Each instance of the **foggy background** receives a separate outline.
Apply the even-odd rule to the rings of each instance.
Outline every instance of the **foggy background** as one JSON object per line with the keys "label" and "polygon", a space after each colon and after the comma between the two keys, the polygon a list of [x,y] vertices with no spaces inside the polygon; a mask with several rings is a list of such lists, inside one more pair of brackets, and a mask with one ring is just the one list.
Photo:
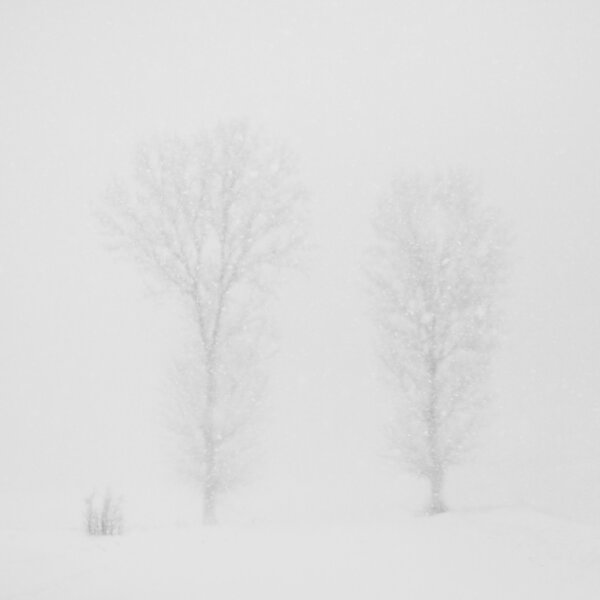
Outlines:
{"label": "foggy background", "polygon": [[[149,294],[142,272],[107,253],[93,211],[113,177],[130,175],[135,143],[159,133],[190,133],[230,118],[246,118],[291,147],[298,159],[297,175],[310,192],[310,249],[302,272],[290,276],[273,303],[280,351],[268,366],[271,376],[261,433],[262,454],[252,485],[224,500],[223,519],[369,518],[422,507],[425,485],[385,463],[385,431],[392,393],[381,381],[362,270],[371,238],[370,221],[378,198],[400,170],[465,167],[482,182],[487,201],[499,207],[513,226],[512,273],[508,294],[506,338],[495,363],[494,402],[474,460],[448,474],[449,508],[523,505],[600,523],[600,317],[600,244],[597,233],[600,210],[600,9],[596,2],[260,2],[3,2],[0,8],[0,367],[0,494],[61,493],[78,502],[96,485],[151,500],[180,488],[161,418],[167,372],[184,336],[185,323],[174,296]],[[195,510],[193,491],[189,490],[187,507]]]}

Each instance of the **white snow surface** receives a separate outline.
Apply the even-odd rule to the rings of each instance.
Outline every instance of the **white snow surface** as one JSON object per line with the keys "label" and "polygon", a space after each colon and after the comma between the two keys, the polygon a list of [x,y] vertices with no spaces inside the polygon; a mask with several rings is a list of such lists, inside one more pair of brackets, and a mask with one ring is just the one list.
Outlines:
{"label": "white snow surface", "polygon": [[3,528],[0,532],[0,599],[78,600],[239,599],[281,600],[308,599],[380,600],[389,599],[528,599],[591,599],[600,597],[600,538],[598,530],[529,510],[500,509],[449,513],[435,517],[405,516],[388,523],[344,525],[244,525],[208,527],[170,527],[132,530],[117,538],[92,538],[75,529],[47,530]]}

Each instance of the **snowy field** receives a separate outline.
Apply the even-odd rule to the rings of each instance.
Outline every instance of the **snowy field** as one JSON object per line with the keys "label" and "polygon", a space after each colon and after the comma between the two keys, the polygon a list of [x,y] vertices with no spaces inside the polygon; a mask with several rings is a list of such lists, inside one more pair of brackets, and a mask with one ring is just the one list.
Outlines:
{"label": "snowy field", "polygon": [[[600,600],[600,0],[491,1],[191,0],[3,0],[0,13],[0,332],[0,600]],[[85,500],[107,491],[123,501],[123,536],[88,536],[84,530]],[[226,490],[214,506],[220,526],[204,527],[199,523],[215,492]],[[416,513],[432,499],[452,510],[431,518]]]}
{"label": "snowy field", "polygon": [[99,599],[232,599],[244,598],[265,600],[320,599],[485,599],[591,599],[600,597],[600,536],[584,526],[531,511],[509,509],[452,513],[432,518],[409,516],[390,524],[343,526],[269,526],[171,527],[132,531],[115,538],[88,537],[76,530],[3,529],[0,533],[0,599],[94,600]]}

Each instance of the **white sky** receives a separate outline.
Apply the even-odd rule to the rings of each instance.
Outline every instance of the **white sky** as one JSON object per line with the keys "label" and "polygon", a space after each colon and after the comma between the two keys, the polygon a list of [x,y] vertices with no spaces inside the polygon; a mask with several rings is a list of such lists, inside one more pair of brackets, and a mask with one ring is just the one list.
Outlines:
{"label": "white sky", "polygon": [[600,368],[600,246],[596,232],[600,214],[600,7],[594,2],[333,2],[258,2],[3,2],[0,12],[0,262],[3,292],[0,297],[0,489],[170,481],[158,409],[169,359],[177,352],[183,325],[172,297],[149,297],[139,272],[105,252],[91,211],[113,174],[127,174],[133,146],[141,137],[167,131],[185,133],[233,117],[246,117],[288,144],[298,156],[299,176],[311,193],[313,255],[303,275],[292,278],[277,302],[282,351],[274,361],[264,432],[264,465],[255,485],[255,505],[289,507],[288,493],[294,492],[294,505],[355,506],[357,511],[396,504],[418,508],[418,485],[383,465],[380,457],[390,394],[378,378],[361,272],[375,201],[400,169],[463,166],[482,179],[488,200],[501,207],[514,226],[516,239],[508,337],[497,363],[496,401],[479,458],[450,477],[449,496],[456,506],[528,502],[545,509],[600,520]]}

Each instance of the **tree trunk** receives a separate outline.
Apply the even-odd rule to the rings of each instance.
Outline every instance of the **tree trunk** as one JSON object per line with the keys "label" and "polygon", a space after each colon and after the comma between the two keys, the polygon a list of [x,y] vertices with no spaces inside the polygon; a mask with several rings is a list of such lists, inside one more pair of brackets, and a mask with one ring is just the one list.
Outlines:
{"label": "tree trunk", "polygon": [[435,467],[429,477],[430,483],[430,502],[428,512],[431,515],[442,513],[446,511],[446,507],[443,498],[443,493],[444,473],[442,467]]}
{"label": "tree trunk", "polygon": [[207,369],[206,407],[204,415],[203,431],[205,450],[205,468],[203,486],[203,524],[210,525],[216,524],[216,500],[218,481],[214,418],[214,410],[216,399],[215,362],[212,353],[209,356]]}
{"label": "tree trunk", "polygon": [[430,344],[431,349],[428,359],[429,385],[430,384],[426,421],[428,441],[429,461],[429,477],[431,489],[430,502],[428,513],[432,515],[446,511],[443,499],[444,466],[441,458],[439,445],[440,427],[438,415],[438,390],[437,385],[438,361],[433,350],[436,346],[435,337],[435,320],[433,320]]}
{"label": "tree trunk", "polygon": [[205,452],[205,468],[203,486],[203,523],[206,525],[216,524],[216,502],[217,480],[217,471],[215,447],[211,422],[205,424],[204,430]]}
{"label": "tree trunk", "polygon": [[216,514],[216,495],[215,490],[207,481],[204,485],[203,494],[203,525],[214,525],[217,523]]}

